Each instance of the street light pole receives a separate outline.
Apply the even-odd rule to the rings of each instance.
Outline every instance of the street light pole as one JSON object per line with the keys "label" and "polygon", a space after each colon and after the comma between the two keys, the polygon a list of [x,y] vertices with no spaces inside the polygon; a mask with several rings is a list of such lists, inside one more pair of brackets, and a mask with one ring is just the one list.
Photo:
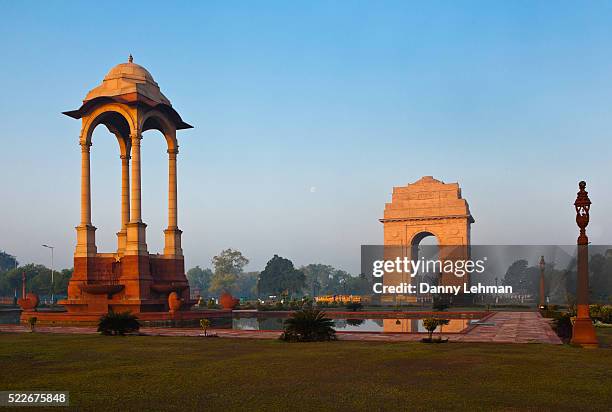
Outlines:
{"label": "street light pole", "polygon": [[586,233],[586,228],[590,219],[590,210],[591,202],[585,189],[587,184],[584,180],[579,183],[579,190],[576,200],[574,204],[576,212],[576,222],[579,228],[579,236],[577,240],[577,315],[573,325],[571,343],[580,345],[584,347],[598,347],[598,342],[595,330],[590,316],[589,301],[589,263],[588,246],[589,242]]}
{"label": "street light pole", "polygon": [[55,247],[44,244],[42,246],[51,250],[51,299],[52,305],[54,302],[54,248]]}
{"label": "street light pole", "polygon": [[539,263],[540,271],[539,295],[539,309],[544,309],[546,304],[545,299],[545,281],[544,277],[545,265],[544,255],[543,257],[542,255]]}

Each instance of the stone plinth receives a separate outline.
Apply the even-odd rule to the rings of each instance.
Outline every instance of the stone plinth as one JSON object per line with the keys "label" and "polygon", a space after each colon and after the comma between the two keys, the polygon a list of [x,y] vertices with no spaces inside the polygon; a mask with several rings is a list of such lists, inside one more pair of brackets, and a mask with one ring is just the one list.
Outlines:
{"label": "stone plinth", "polygon": [[184,259],[169,258],[163,255],[130,255],[120,257],[116,254],[99,254],[95,257],[87,258],[75,257],[74,272],[68,287],[68,299],[58,302],[66,307],[68,315],[81,315],[89,313],[98,315],[110,311],[124,311],[128,310],[134,313],[168,311],[168,295],[175,291],[179,297],[185,301],[189,301],[189,287],[184,270]]}

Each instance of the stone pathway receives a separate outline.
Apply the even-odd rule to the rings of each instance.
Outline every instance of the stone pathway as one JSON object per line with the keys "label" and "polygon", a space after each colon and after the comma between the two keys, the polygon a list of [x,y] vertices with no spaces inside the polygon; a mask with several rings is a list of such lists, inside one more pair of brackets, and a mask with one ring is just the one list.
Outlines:
{"label": "stone pathway", "polygon": [[457,339],[457,341],[470,342],[516,343],[539,343],[562,344],[561,340],[552,329],[548,321],[542,317],[538,312],[498,312],[485,320],[486,325],[478,325]]}
{"label": "stone pathway", "polygon": [[[487,318],[482,325],[475,325],[465,333],[443,334],[443,337],[456,342],[518,343],[539,343],[562,344],[546,319],[542,318],[538,312],[496,312]],[[419,341],[427,334],[378,333],[355,332],[339,332],[337,337],[341,340],[366,341]],[[278,339],[280,331],[253,331],[218,329],[212,329],[208,332],[226,338]],[[198,336],[203,332],[199,329],[160,328],[144,327],[139,330],[144,334],[158,336]],[[40,326],[35,328],[38,333],[96,334],[96,327]],[[0,325],[0,332],[28,332],[29,328],[19,325]]]}

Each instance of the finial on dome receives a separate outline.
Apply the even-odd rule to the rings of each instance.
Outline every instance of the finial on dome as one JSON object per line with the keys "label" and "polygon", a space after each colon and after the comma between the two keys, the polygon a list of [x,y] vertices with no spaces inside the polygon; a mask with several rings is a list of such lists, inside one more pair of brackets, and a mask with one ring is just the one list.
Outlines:
{"label": "finial on dome", "polygon": [[128,62],[131,63],[133,62],[133,56],[130,54],[128,58]]}

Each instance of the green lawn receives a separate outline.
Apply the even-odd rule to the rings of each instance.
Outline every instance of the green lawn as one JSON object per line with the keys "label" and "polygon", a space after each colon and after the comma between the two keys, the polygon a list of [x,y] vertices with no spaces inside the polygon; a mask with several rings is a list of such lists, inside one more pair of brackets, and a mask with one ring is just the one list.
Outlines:
{"label": "green lawn", "polygon": [[[572,347],[534,344],[506,345],[455,343],[446,344],[346,342],[290,344],[278,341],[214,338],[148,337],[144,336],[112,337],[79,335],[31,334],[0,334],[0,390],[70,390],[71,405],[81,410],[242,410],[462,410],[609,410],[612,400],[612,349],[586,350]],[[610,343],[612,330],[604,330],[605,340]]]}

